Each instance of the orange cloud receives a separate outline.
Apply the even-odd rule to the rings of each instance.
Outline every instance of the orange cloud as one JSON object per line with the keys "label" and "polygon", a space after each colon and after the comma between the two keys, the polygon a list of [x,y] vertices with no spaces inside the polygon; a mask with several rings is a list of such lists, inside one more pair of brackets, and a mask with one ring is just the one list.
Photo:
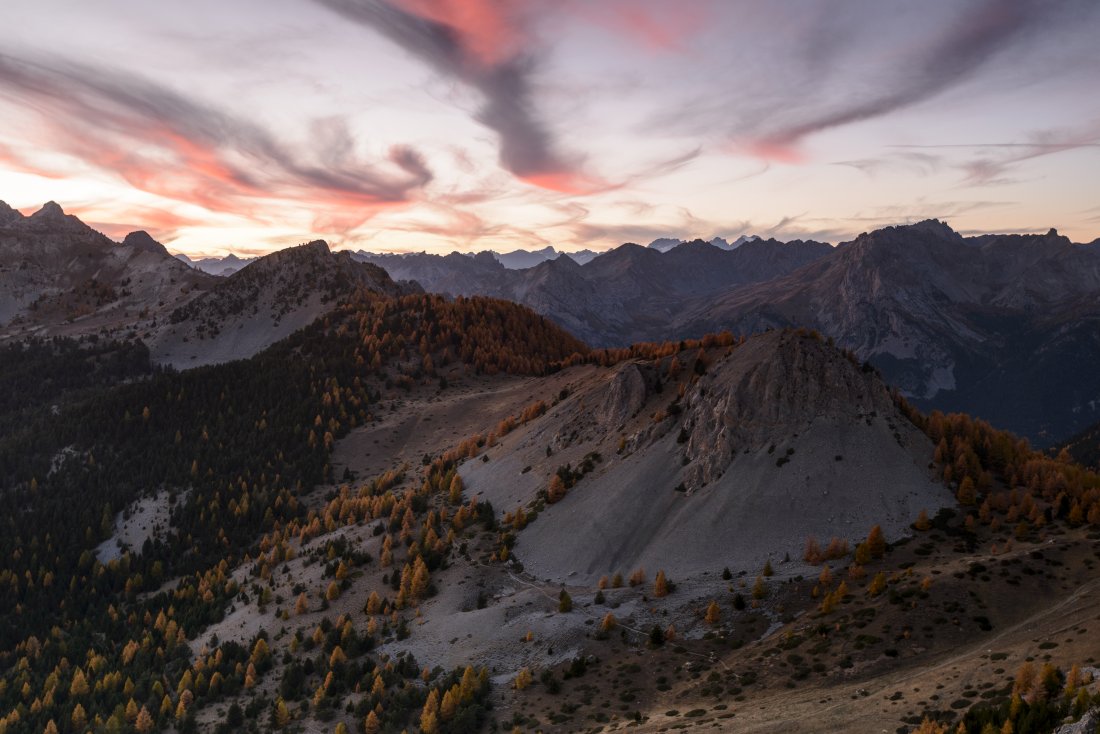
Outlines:
{"label": "orange cloud", "polygon": [[198,220],[163,209],[140,206],[119,206],[109,203],[96,203],[92,204],[74,204],[67,207],[68,213],[75,215],[95,229],[102,232],[112,239],[120,240],[132,231],[145,230],[155,239],[163,243],[171,241],[175,232],[184,227],[202,224]]}
{"label": "orange cloud", "polygon": [[[414,193],[434,177],[420,154],[411,148],[395,145],[386,160],[368,164],[349,155],[356,142],[338,119],[329,123],[323,136],[311,138],[309,146],[289,147],[262,128],[140,78],[120,72],[62,62],[24,62],[0,55],[0,90],[40,113],[40,128],[34,146],[64,154],[93,167],[116,175],[138,190],[207,209],[256,219],[259,207],[308,210],[334,230],[356,227],[381,210],[408,204]],[[6,146],[0,146],[0,162],[12,169],[55,178],[67,178],[77,170],[46,170]]]}
{"label": "orange cloud", "polygon": [[529,174],[519,177],[526,183],[547,190],[570,195],[589,195],[601,192],[615,187],[574,172],[564,171],[549,171]]}

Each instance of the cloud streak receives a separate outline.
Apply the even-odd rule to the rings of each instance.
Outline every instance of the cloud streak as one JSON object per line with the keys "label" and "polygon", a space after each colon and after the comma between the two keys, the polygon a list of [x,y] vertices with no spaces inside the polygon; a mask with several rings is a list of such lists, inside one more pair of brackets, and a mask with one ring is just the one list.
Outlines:
{"label": "cloud streak", "polygon": [[577,162],[562,155],[547,127],[534,108],[531,78],[536,62],[533,54],[525,50],[531,43],[524,29],[523,16],[532,10],[518,0],[469,0],[314,0],[350,20],[379,32],[443,76],[469,86],[480,94],[482,101],[474,117],[499,136],[499,164],[517,177],[538,186],[556,191],[573,192],[586,188]]}
{"label": "cloud streak", "polygon": [[946,33],[937,34],[932,42],[903,57],[888,82],[859,93],[847,95],[844,104],[827,107],[800,119],[750,137],[746,146],[763,156],[780,159],[796,155],[794,150],[803,138],[825,130],[882,116],[926,100],[965,81],[992,59],[1026,37],[1037,26],[1049,21],[1053,13],[1050,8],[1037,0],[986,0],[962,13]]}
{"label": "cloud streak", "polygon": [[220,212],[251,212],[250,199],[294,199],[324,211],[346,228],[367,220],[377,210],[407,203],[414,192],[432,180],[432,174],[420,154],[407,147],[393,146],[385,162],[370,164],[355,159],[353,138],[340,120],[328,120],[317,137],[318,148],[311,157],[301,155],[258,126],[142,78],[119,71],[51,59],[30,61],[0,55],[0,95],[38,114],[47,145],[95,167],[115,173],[137,189]]}
{"label": "cloud streak", "polygon": [[1047,130],[1032,133],[1027,140],[1020,142],[964,143],[922,145],[894,145],[898,149],[914,149],[918,152],[900,154],[910,156],[915,155],[936,156],[922,151],[935,151],[939,153],[950,151],[965,151],[971,154],[969,158],[955,165],[963,174],[963,184],[968,185],[986,185],[1015,182],[1007,177],[1018,164],[1034,159],[1066,152],[1100,149],[1100,123],[1073,129]]}
{"label": "cloud streak", "polygon": [[[1053,4],[1035,0],[979,0],[966,4],[930,3],[896,9],[855,0],[841,0],[818,12],[779,0],[773,4],[730,3],[724,17],[731,50],[726,58],[726,92],[708,84],[697,90],[693,101],[674,112],[659,111],[649,124],[653,130],[687,130],[701,135],[724,129],[732,152],[774,162],[793,164],[807,162],[803,142],[819,133],[891,115],[925,103],[980,78],[995,85],[1009,83],[995,78],[1008,65],[1022,65],[1012,80],[1013,88],[1049,79],[1082,61],[1083,31],[1100,13],[1100,7],[1088,0],[1070,0]],[[1061,55],[1041,44],[1058,44],[1063,36],[1071,40]],[[682,115],[678,110],[688,107],[692,115]],[[1041,47],[1043,55],[1030,54]]]}

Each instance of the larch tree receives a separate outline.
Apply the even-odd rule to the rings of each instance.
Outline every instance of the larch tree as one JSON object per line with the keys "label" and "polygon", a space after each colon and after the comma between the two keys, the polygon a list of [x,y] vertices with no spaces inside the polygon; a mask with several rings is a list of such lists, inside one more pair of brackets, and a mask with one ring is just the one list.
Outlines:
{"label": "larch tree", "polygon": [[564,483],[560,476],[556,474],[551,478],[547,492],[547,502],[551,504],[555,503],[563,499],[567,491]]}
{"label": "larch tree", "polygon": [[873,578],[867,588],[867,594],[872,597],[877,596],[885,590],[887,581],[886,574],[880,570]]}
{"label": "larch tree", "polygon": [[147,708],[143,706],[139,712],[137,717],[134,723],[134,727],[138,734],[148,734],[153,728],[155,723],[152,716]]}
{"label": "larch tree", "polygon": [[968,475],[963,478],[957,491],[956,498],[961,505],[968,506],[972,506],[976,504],[977,500],[976,486],[973,479]]}
{"label": "larch tree", "polygon": [[653,593],[655,597],[660,598],[667,596],[669,592],[669,586],[664,570],[659,570],[655,578]]}
{"label": "larch tree", "polygon": [[84,672],[78,667],[73,676],[70,687],[70,696],[75,698],[87,695],[89,691],[89,687]]}
{"label": "larch tree", "polygon": [[456,473],[450,484],[448,500],[452,505],[458,505],[462,502],[463,483],[461,477]]}
{"label": "larch tree", "polygon": [[439,707],[439,699],[438,690],[433,688],[429,693],[421,713],[420,720],[421,731],[425,734],[434,734],[438,729]]}
{"label": "larch tree", "polygon": [[881,527],[876,524],[871,529],[865,541],[872,558],[879,559],[884,556],[886,548],[886,543],[884,534]]}

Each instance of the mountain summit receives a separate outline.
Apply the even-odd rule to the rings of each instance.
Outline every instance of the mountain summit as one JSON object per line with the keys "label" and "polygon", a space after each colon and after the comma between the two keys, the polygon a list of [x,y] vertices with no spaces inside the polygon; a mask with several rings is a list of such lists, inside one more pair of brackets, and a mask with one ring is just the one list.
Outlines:
{"label": "mountain summit", "polygon": [[56,202],[49,202],[28,218],[0,203],[0,328],[9,334],[26,332],[64,334],[84,334],[106,329],[130,330],[142,318],[155,315],[209,283],[209,277],[190,269],[172,257],[147,235],[116,243],[64,211]]}
{"label": "mountain summit", "polygon": [[186,368],[247,358],[306,326],[361,289],[392,296],[416,291],[415,287],[395,284],[383,269],[370,264],[356,262],[348,252],[332,253],[326,241],[318,240],[284,249],[255,260],[242,269],[219,281],[207,292],[175,309],[170,315],[168,324],[149,339],[151,355],[156,362]]}

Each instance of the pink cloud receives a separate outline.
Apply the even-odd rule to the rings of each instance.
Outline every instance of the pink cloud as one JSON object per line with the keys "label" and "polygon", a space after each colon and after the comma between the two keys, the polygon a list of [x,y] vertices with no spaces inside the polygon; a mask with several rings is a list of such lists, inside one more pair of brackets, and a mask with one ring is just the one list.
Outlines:
{"label": "pink cloud", "polygon": [[486,67],[492,67],[514,58],[529,40],[523,21],[529,3],[522,0],[386,0],[391,4],[406,12],[447,27],[457,34],[466,55]]}
{"label": "pink cloud", "polygon": [[651,0],[615,0],[601,3],[575,3],[571,10],[596,22],[629,39],[639,42],[647,49],[660,52],[673,52],[682,50],[705,26],[710,15],[711,3],[706,0],[691,0],[684,2],[670,3]]}

